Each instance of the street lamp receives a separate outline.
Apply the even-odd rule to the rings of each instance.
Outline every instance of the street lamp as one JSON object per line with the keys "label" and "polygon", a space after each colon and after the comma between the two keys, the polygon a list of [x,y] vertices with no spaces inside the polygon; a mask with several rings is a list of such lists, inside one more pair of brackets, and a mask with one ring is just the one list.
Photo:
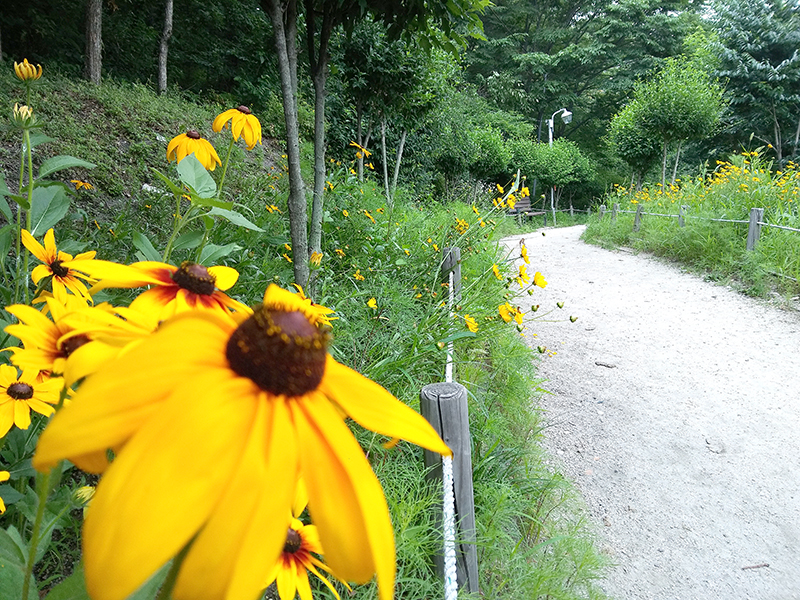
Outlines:
{"label": "street lamp", "polygon": [[[554,119],[557,114],[562,113],[561,117],[563,122],[566,124],[570,123],[572,119],[572,113],[564,107],[554,112],[548,122],[549,146],[552,147],[553,141]],[[553,217],[553,225],[555,225],[556,217],[555,211],[554,194],[555,187],[551,187],[551,209]]]}

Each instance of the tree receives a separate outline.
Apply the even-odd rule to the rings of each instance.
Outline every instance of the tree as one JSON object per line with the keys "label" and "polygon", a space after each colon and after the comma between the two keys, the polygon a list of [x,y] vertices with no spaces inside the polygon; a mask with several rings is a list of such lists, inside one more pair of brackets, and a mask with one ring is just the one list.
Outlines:
{"label": "tree", "polygon": [[100,85],[102,62],[102,0],[87,0],[86,11],[86,32],[85,55],[85,77],[95,85]]}
{"label": "tree", "polygon": [[642,180],[646,172],[650,169],[657,159],[661,150],[659,140],[644,128],[641,115],[642,109],[639,101],[633,100],[611,119],[607,140],[613,152],[631,167],[636,184],[637,189],[641,189]]}
{"label": "tree", "polygon": [[688,140],[701,140],[711,135],[718,124],[723,110],[723,88],[705,71],[689,59],[668,59],[662,69],[652,77],[638,84],[633,96],[637,103],[636,114],[644,130],[662,141],[662,166],[661,179],[662,187],[666,182],[666,165],[668,149],[671,143],[677,143],[676,166],[680,155],[681,145]]}
{"label": "tree", "polygon": [[159,93],[165,93],[167,88],[167,60],[169,45],[169,41],[172,35],[173,19],[173,0],[165,0],[164,22],[164,26],[160,40],[158,64],[158,89]]}
{"label": "tree", "polygon": [[797,155],[800,138],[800,24],[800,3],[796,0],[719,0],[713,3],[713,17],[711,21],[720,39],[713,47],[719,56],[721,65],[716,75],[725,81],[733,115],[728,128],[731,137],[740,140],[752,133],[761,141],[772,146],[780,163],[789,152],[793,158]]}

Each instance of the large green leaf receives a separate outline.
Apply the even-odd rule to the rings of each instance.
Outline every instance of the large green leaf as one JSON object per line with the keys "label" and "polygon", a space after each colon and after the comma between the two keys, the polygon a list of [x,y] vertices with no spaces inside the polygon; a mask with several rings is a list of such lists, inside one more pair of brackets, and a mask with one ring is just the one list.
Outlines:
{"label": "large green leaf", "polygon": [[185,249],[195,248],[200,245],[204,236],[203,231],[192,231],[180,235],[175,241],[172,249],[175,251]]}
{"label": "large green leaf", "polygon": [[32,149],[41,144],[50,142],[55,140],[55,138],[52,138],[42,133],[32,132],[30,136],[31,145]]}
{"label": "large green leaf", "polygon": [[178,163],[177,168],[181,181],[192,189],[200,198],[207,199],[213,198],[216,193],[216,184],[208,172],[194,155],[190,154]]}
{"label": "large green leaf", "polygon": [[45,598],[45,600],[89,600],[89,596],[86,590],[83,567],[82,563],[77,565],[71,575],[52,588]]}
{"label": "large green leaf", "polygon": [[[0,600],[21,600],[25,571],[25,561],[23,553],[13,538],[6,530],[0,529]],[[32,577],[27,600],[38,600],[38,592],[35,582]]]}
{"label": "large green leaf", "polygon": [[166,184],[173,193],[177,195],[181,195],[185,193],[185,191],[171,181],[168,177],[157,170],[153,168],[151,170]]}
{"label": "large green leaf", "polygon": [[159,262],[163,259],[150,241],[145,235],[139,232],[134,233],[132,241],[134,245],[141,253],[145,260]]}
{"label": "large green leaf", "polygon": [[90,162],[67,155],[58,155],[44,161],[40,166],[38,178],[41,179],[55,172],[69,168],[77,167],[92,168],[97,166]]}
{"label": "large green leaf", "polygon": [[263,232],[264,230],[250,221],[238,212],[217,207],[214,207],[209,211],[208,215],[219,216],[239,226],[252,230]]}
{"label": "large green leaf", "polygon": [[61,185],[52,185],[50,186],[39,186],[34,189],[32,199],[32,205],[30,209],[31,227],[30,233],[35,237],[41,236],[49,229],[59,222],[68,212],[70,204],[70,199]]}
{"label": "large green leaf", "polygon": [[5,197],[11,194],[11,193],[5,182],[3,175],[0,172],[0,212],[4,216],[10,224],[13,220],[13,216],[11,210]]}
{"label": "large green leaf", "polygon": [[223,246],[212,244],[208,244],[203,249],[199,261],[201,264],[208,265],[212,265],[216,263],[221,259],[236,251],[240,250],[242,247],[235,243],[231,243]]}

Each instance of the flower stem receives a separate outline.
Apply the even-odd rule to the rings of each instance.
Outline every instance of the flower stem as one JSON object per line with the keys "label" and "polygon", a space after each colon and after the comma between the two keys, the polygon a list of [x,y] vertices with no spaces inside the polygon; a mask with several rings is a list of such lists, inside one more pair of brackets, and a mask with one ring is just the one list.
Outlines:
{"label": "flower stem", "polygon": [[169,600],[175,585],[180,568],[191,545],[191,541],[175,556],[163,583],[159,591],[154,600]]}
{"label": "flower stem", "polygon": [[[27,128],[24,132],[24,137],[27,154],[28,164],[28,183],[27,200],[28,208],[26,211],[26,228],[30,233],[31,225],[31,216],[32,200],[34,181],[32,166],[32,151],[30,137],[30,132]],[[24,265],[23,269],[25,284],[24,290],[25,294],[25,303],[27,304],[29,300],[29,258],[30,252],[26,250],[24,254]]]}
{"label": "flower stem", "polygon": [[55,468],[60,468],[60,464],[46,473],[40,481],[38,492],[38,505],[32,532],[28,553],[28,557],[22,591],[22,600],[28,599],[35,559],[40,538],[41,527],[47,500],[50,490],[51,476]]}
{"label": "flower stem", "polygon": [[232,151],[233,146],[235,141],[232,135],[229,145],[220,181],[217,191],[217,198],[221,198],[223,188],[226,176],[228,166]]}
{"label": "flower stem", "polygon": [[168,241],[163,254],[162,261],[168,264],[174,242],[182,226],[183,217],[181,216],[180,209],[181,196],[176,193],[176,208],[175,217],[173,225],[173,231]]}

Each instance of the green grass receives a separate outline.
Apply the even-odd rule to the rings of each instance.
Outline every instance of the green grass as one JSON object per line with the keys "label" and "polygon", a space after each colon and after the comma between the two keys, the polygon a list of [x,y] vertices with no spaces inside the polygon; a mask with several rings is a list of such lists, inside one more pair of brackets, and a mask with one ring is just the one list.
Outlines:
{"label": "green grass", "polygon": [[[336,309],[332,355],[365,374],[417,409],[420,387],[444,379],[445,357],[442,341],[455,332],[466,336],[456,340],[457,377],[469,391],[482,598],[603,599],[597,584],[608,562],[597,550],[581,501],[570,484],[549,468],[539,441],[541,422],[536,405],[538,390],[533,357],[515,330],[496,316],[509,291],[490,274],[493,263],[500,262],[496,240],[503,235],[522,232],[509,218],[492,211],[490,196],[470,203],[424,204],[402,191],[391,215],[376,181],[359,182],[348,175],[349,149],[340,149],[345,163],[328,174],[334,188],[326,197],[322,267],[314,273],[306,292],[316,301]],[[134,232],[144,232],[158,249],[163,247],[171,229],[172,197],[143,190],[142,185],[158,185],[151,168],[175,175],[164,155],[167,140],[190,127],[200,129],[222,152],[227,146],[223,137],[211,133],[209,124],[221,105],[191,103],[174,94],[158,97],[145,87],[106,82],[98,88],[49,74],[38,90],[46,133],[58,140],[44,146],[35,161],[63,152],[98,163],[96,170],[68,172],[62,177],[89,180],[96,188],[75,198],[70,215],[56,226],[56,240],[71,251],[97,249],[98,258],[135,261]],[[236,148],[228,173],[227,196],[237,202],[237,209],[266,231],[261,233],[221,223],[214,228],[211,243],[239,245],[224,261],[239,271],[240,280],[230,293],[247,304],[259,302],[269,282],[289,287],[293,278],[288,242],[287,193],[279,146],[266,142],[251,153]],[[395,528],[398,562],[397,599],[441,598],[443,585],[434,572],[431,558],[441,544],[433,517],[439,493],[425,479],[421,449],[405,443],[387,451],[384,437],[353,427],[383,485]],[[441,249],[455,244],[462,249],[463,296],[454,319],[442,305],[447,293],[440,271]],[[55,583],[58,571],[76,561],[79,512],[73,516],[38,570]],[[12,184],[19,150],[13,130],[0,133],[0,166]],[[0,101],[12,102],[20,90],[7,74],[0,76]],[[11,503],[0,523],[26,522],[20,508]],[[357,586],[356,599],[377,598],[375,585]],[[130,298],[129,292],[108,291],[106,298],[116,304]],[[467,313],[478,321],[479,331],[471,336],[463,322]],[[310,148],[304,145],[304,174],[310,179]],[[188,250],[173,256],[174,262],[191,257]],[[24,489],[28,479],[20,477],[14,483]],[[470,224],[466,231],[458,229],[459,219]],[[561,212],[559,226],[570,219]],[[376,311],[366,304],[375,297]],[[320,587],[320,597],[332,597]],[[281,212],[264,209],[274,204]]]}

